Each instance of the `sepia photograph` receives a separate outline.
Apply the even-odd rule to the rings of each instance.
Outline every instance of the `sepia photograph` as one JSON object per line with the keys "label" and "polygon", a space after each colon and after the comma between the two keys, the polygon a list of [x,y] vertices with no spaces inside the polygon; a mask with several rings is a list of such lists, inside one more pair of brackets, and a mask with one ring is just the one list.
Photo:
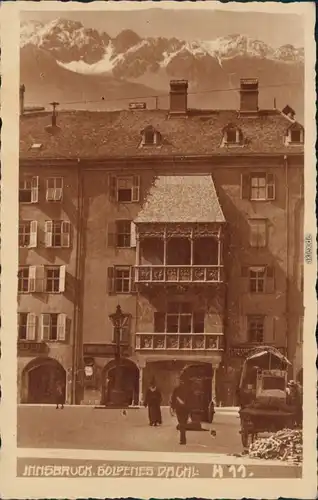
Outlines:
{"label": "sepia photograph", "polygon": [[[314,212],[314,206],[306,207],[307,172],[312,168],[312,186],[315,178],[314,150],[305,155],[307,131],[305,78],[306,70],[306,17],[303,10],[264,8],[216,3],[208,9],[197,3],[189,6],[168,2],[123,8],[60,4],[55,2],[31,3],[17,12],[19,25],[18,113],[19,143],[16,201],[18,205],[16,289],[16,387],[16,476],[28,480],[65,478],[266,479],[304,479],[304,402],[305,336],[313,347],[317,314],[314,281],[306,285],[304,266],[312,264],[308,274],[317,275],[314,253],[316,228],[305,223],[305,213]],[[309,389],[314,420],[316,403]],[[278,491],[266,492],[266,498],[275,498]],[[306,286],[312,305],[305,301]],[[305,313],[311,315],[305,330]],[[4,209],[1,220],[11,216]]]}

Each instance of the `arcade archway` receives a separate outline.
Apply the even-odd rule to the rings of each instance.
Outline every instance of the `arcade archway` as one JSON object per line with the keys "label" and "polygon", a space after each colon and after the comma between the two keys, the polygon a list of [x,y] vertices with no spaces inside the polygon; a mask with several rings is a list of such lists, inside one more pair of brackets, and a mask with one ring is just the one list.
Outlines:
{"label": "arcade archway", "polygon": [[23,403],[44,404],[54,404],[56,401],[56,392],[57,386],[59,383],[62,387],[65,400],[66,382],[66,371],[59,362],[51,358],[36,358],[26,365],[22,374],[22,391],[21,400]]}
{"label": "arcade archway", "polygon": [[111,405],[115,403],[114,398],[114,392],[116,381],[116,377],[118,377],[117,384],[124,395],[124,400],[123,404],[127,406],[139,404],[139,370],[136,364],[130,360],[126,359],[121,359],[118,370],[115,361],[109,362],[104,368],[102,372],[102,399],[101,403],[107,405]]}

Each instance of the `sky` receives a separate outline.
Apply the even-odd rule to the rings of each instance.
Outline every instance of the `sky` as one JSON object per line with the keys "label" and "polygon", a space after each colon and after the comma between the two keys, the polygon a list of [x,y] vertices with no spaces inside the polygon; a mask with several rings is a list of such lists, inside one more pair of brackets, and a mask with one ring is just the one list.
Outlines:
{"label": "sky", "polygon": [[94,28],[108,33],[112,38],[125,29],[131,29],[142,37],[163,37],[170,38],[174,37],[184,40],[209,40],[233,34],[243,34],[262,41],[275,48],[289,43],[297,47],[304,47],[302,18],[299,14],[279,13],[244,12],[217,10],[179,9],[165,9],[157,8],[125,11],[65,11],[61,12],[35,11],[21,12],[21,21],[35,20],[45,22],[58,18],[70,19],[82,22],[85,27]]}

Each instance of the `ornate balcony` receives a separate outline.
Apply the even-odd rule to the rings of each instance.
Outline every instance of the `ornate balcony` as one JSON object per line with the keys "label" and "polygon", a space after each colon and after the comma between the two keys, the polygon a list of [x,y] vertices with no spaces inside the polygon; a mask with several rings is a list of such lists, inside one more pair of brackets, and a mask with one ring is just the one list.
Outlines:
{"label": "ornate balcony", "polygon": [[195,265],[191,266],[177,265],[140,265],[135,267],[135,283],[175,283],[179,284],[198,283],[218,283],[223,282],[223,266],[219,265]]}
{"label": "ornate balcony", "polygon": [[217,333],[192,333],[188,334],[174,333],[135,333],[135,347],[136,351],[177,351],[223,351],[223,334]]}

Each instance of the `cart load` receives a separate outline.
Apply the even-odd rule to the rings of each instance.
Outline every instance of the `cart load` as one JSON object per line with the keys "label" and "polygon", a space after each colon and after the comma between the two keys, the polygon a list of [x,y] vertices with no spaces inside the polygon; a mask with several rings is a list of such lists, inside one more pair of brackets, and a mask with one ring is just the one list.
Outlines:
{"label": "cart load", "polygon": [[[282,355],[280,351],[270,346],[262,346],[252,351],[245,361],[242,370],[239,387],[239,394],[241,429],[241,437],[243,446],[248,447],[260,433],[269,432],[275,433],[285,428],[293,428],[298,420],[299,408],[293,399],[289,395],[289,385],[287,379],[288,374],[287,370],[290,363],[286,357]],[[298,406],[302,404],[298,399]]]}

